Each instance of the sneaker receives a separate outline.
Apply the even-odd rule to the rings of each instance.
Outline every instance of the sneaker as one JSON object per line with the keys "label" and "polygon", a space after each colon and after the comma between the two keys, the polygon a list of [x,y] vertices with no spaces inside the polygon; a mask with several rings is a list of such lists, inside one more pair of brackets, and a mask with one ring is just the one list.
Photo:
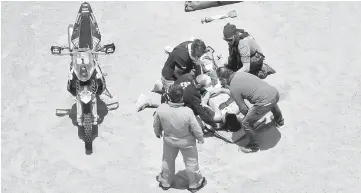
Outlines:
{"label": "sneaker", "polygon": [[159,183],[159,187],[163,189],[163,190],[167,190],[171,188],[171,186],[167,187],[163,186],[160,179],[160,174],[156,176],[156,179]]}
{"label": "sneaker", "polygon": [[284,125],[284,118],[278,119],[280,120],[275,120],[274,116],[272,114],[271,119],[271,121],[275,123],[278,127],[280,127]]}
{"label": "sneaker", "polygon": [[144,110],[145,108],[150,106],[151,102],[150,104],[150,101],[146,95],[142,94],[141,94],[138,99],[136,104],[136,108],[137,112]]}
{"label": "sneaker", "polygon": [[252,153],[256,152],[260,150],[259,144],[256,142],[255,142],[251,144],[248,144],[244,147],[239,147],[239,150],[243,152],[244,153]]}
{"label": "sneaker", "polygon": [[207,181],[205,177],[204,178],[203,176],[202,181],[199,187],[195,188],[188,188],[188,191],[192,192],[190,193],[195,193],[196,192],[204,187],[205,187],[205,186],[207,183]]}

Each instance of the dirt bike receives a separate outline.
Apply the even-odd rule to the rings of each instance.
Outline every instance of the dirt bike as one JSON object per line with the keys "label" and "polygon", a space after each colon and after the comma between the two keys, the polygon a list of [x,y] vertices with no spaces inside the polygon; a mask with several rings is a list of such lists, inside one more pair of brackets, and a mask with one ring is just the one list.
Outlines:
{"label": "dirt bike", "polygon": [[97,125],[97,121],[98,117],[97,112],[97,96],[104,94],[111,98],[113,98],[106,87],[104,76],[106,75],[101,71],[98,59],[98,55],[104,55],[113,54],[115,50],[115,46],[114,43],[100,46],[101,36],[99,29],[92,10],[89,3],[85,2],[81,4],[74,26],[71,23],[68,27],[68,46],[51,46],[51,53],[58,56],[65,55],[71,56],[70,70],[68,84],[68,90],[72,95],[76,97],[77,105],[77,121],[79,126],[84,128],[85,139],[84,140],[87,149],[92,147],[92,135],[93,125]]}

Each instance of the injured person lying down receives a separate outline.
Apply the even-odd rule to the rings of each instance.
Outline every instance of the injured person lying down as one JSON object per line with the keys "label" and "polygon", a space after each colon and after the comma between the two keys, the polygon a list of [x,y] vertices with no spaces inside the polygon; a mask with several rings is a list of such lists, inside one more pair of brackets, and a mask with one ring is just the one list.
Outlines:
{"label": "injured person lying down", "polygon": [[[213,53],[208,52],[200,58],[201,64],[202,73],[206,74],[210,78],[207,78],[205,85],[207,91],[202,95],[202,104],[204,108],[209,108],[215,113],[213,118],[215,122],[223,124],[223,128],[230,131],[235,132],[241,128],[241,120],[244,116],[240,112],[239,108],[235,101],[231,99],[229,95],[225,93],[222,93],[216,96],[212,96],[211,94],[214,89],[217,89],[222,87],[220,82],[217,76],[216,71],[218,67],[213,56]],[[257,121],[254,126],[255,129],[259,128],[266,120],[264,116],[263,118]]]}
{"label": "injured person lying down", "polygon": [[[214,61],[212,54],[208,52],[207,54],[203,55],[200,59],[202,73],[208,76],[202,76],[202,84],[206,91],[202,95],[202,106],[212,112],[211,114],[214,114],[213,119],[216,123],[221,123],[221,128],[234,132],[241,128],[241,119],[245,116],[240,113],[238,105],[232,100],[228,94],[222,93],[216,96],[211,96],[212,90],[217,89],[222,87],[216,73],[217,66]],[[152,100],[148,97],[142,94],[137,101],[137,111],[140,111],[146,108],[156,108],[160,105],[160,101],[156,100]],[[266,120],[264,117],[255,123],[254,128],[256,129],[263,124]],[[155,86],[156,90],[162,90],[162,82],[158,81]],[[207,128],[211,128],[209,124]]]}
{"label": "injured person lying down", "polygon": [[[210,73],[211,77],[208,76],[207,84],[206,88],[207,92],[203,93],[202,100],[202,104],[204,108],[210,108],[214,113],[214,118],[213,116],[214,121],[218,123],[222,123],[222,129],[228,130],[233,132],[238,131],[241,127],[241,120],[244,116],[240,112],[238,105],[234,102],[228,94],[224,93],[219,94],[216,96],[211,95],[213,89],[221,88],[221,85],[217,77],[212,74],[214,73]],[[254,126],[256,129],[262,125],[266,120],[264,116],[263,118],[257,121]]]}

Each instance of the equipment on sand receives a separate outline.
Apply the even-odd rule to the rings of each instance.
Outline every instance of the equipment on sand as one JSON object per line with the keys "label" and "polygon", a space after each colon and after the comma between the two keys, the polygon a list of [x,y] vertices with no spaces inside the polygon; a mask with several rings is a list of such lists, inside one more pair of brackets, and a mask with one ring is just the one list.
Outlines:
{"label": "equipment on sand", "polygon": [[184,8],[185,12],[189,12],[199,10],[205,9],[213,7],[223,6],[225,5],[237,3],[241,2],[243,1],[185,1]]}
{"label": "equipment on sand", "polygon": [[97,96],[104,94],[112,99],[113,97],[107,90],[104,77],[106,75],[101,71],[99,62],[98,61],[98,55],[106,55],[113,54],[115,50],[115,46],[113,43],[100,46],[101,35],[91,7],[89,3],[85,2],[81,4],[74,26],[71,23],[68,27],[68,46],[51,46],[51,54],[60,56],[63,55],[69,55],[71,58],[70,71],[68,83],[68,91],[72,93],[76,98],[77,112],[77,121],[79,126],[84,128],[85,138],[84,140],[86,149],[92,149],[92,142],[93,138],[92,134],[93,130],[93,125],[97,125],[98,118],[97,109]]}
{"label": "equipment on sand", "polygon": [[237,12],[234,10],[231,11],[226,14],[222,14],[209,17],[206,17],[202,19],[201,20],[202,25],[204,23],[208,23],[212,21],[222,19],[229,18],[233,18],[237,17]]}

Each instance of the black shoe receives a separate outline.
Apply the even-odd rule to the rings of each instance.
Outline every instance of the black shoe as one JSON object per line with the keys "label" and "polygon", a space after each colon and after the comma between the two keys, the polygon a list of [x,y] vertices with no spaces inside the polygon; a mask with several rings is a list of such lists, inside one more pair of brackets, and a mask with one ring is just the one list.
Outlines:
{"label": "black shoe", "polygon": [[160,189],[161,188],[165,191],[171,188],[172,187],[164,187],[161,183],[160,181],[159,184]]}
{"label": "black shoe", "polygon": [[276,121],[273,115],[271,118],[271,121],[275,123],[278,127],[280,127],[284,125],[284,118],[281,118],[277,120]]}
{"label": "black shoe", "polygon": [[193,193],[194,193],[203,188],[203,186],[204,188],[207,183],[207,181],[205,177],[203,177],[202,180],[201,185],[199,187],[195,188],[188,188],[189,191]]}

